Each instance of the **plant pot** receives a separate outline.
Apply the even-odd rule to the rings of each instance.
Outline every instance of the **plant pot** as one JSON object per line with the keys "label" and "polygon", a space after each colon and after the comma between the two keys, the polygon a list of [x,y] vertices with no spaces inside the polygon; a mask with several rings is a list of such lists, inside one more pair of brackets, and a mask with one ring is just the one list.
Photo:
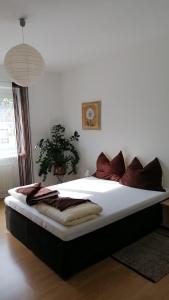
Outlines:
{"label": "plant pot", "polygon": [[64,176],[66,173],[66,171],[64,167],[62,166],[55,166],[54,169],[54,175],[59,176]]}

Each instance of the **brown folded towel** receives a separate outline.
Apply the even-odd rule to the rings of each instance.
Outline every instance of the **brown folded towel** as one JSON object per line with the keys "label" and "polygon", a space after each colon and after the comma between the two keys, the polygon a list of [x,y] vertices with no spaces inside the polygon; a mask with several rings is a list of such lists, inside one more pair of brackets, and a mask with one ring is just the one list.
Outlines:
{"label": "brown folded towel", "polygon": [[35,195],[42,187],[41,186],[41,182],[39,183],[35,183],[35,184],[28,187],[27,186],[23,187],[17,189],[16,192],[24,194],[26,196],[31,197]]}
{"label": "brown folded towel", "polygon": [[32,205],[36,204],[41,201],[45,200],[56,199],[58,196],[58,191],[53,191],[45,187],[43,187],[42,188],[41,183],[37,183],[30,187],[22,187],[17,189],[16,191],[25,195],[26,196],[26,200],[27,204],[31,206]]}
{"label": "brown folded towel", "polygon": [[55,196],[53,195],[57,196],[59,192],[56,190],[51,190],[45,187],[41,187],[32,197],[32,195],[27,197],[29,199],[33,199],[40,200],[47,199],[51,196]]}
{"label": "brown folded towel", "polygon": [[50,203],[51,199],[52,201],[58,198],[58,192],[56,191],[52,191],[52,192],[47,194],[40,197],[36,197],[36,194],[35,197],[31,198],[27,198],[26,200],[27,204],[31,206],[40,203],[38,202],[43,202],[45,201],[49,203]]}

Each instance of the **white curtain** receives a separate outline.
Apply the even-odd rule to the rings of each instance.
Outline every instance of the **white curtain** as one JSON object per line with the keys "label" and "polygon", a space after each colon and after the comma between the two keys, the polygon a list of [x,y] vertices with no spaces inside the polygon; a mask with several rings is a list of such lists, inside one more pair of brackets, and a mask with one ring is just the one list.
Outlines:
{"label": "white curtain", "polygon": [[15,133],[15,124],[13,104],[13,100],[12,87],[11,83],[0,82],[0,199],[3,199],[8,193],[8,189],[19,185],[18,165],[17,156],[16,140]]}
{"label": "white curtain", "polygon": [[7,196],[8,192],[8,189],[18,186],[19,186],[19,180],[18,169],[18,165],[17,158],[15,157],[11,158],[8,158],[0,159],[0,199],[2,199]]}

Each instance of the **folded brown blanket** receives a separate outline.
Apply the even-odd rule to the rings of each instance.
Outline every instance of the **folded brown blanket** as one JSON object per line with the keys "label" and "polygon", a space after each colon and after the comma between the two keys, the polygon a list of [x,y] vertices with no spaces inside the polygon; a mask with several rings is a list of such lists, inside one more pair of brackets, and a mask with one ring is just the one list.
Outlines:
{"label": "folded brown blanket", "polygon": [[61,211],[63,211],[71,207],[79,205],[87,202],[91,202],[93,203],[91,200],[87,199],[76,199],[68,197],[58,197],[58,193],[59,193],[57,190],[53,191],[45,187],[41,187],[41,183],[37,183],[30,187],[22,187],[17,189],[16,191],[25,195],[26,196],[26,203],[30,206],[32,206],[41,202],[42,202],[53,207],[58,209]]}
{"label": "folded brown blanket", "polygon": [[67,197],[58,197],[58,198],[53,200],[49,199],[48,201],[48,199],[43,201],[43,203],[47,204],[51,206],[60,210],[61,211],[63,211],[71,207],[86,203],[86,202],[90,202],[94,203],[91,200],[87,199],[79,199]]}

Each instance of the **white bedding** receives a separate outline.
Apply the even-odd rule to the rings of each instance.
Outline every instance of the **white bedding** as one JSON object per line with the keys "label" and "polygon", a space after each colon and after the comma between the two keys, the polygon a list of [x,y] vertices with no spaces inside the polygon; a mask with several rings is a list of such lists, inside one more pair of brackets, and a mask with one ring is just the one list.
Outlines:
{"label": "white bedding", "polygon": [[104,180],[93,177],[88,177],[49,187],[53,190],[55,189],[59,190],[61,196],[68,196],[74,198],[87,198],[99,204],[103,209],[103,210],[99,217],[81,224],[74,226],[68,227],[58,223],[37,211],[34,207],[30,207],[26,204],[16,199],[12,196],[10,196],[5,199],[5,203],[28,218],[64,241],[68,241],[93,231],[125,217],[136,212],[159,202],[169,197],[169,191],[163,192],[150,191],[132,188],[121,185],[117,182]]}

